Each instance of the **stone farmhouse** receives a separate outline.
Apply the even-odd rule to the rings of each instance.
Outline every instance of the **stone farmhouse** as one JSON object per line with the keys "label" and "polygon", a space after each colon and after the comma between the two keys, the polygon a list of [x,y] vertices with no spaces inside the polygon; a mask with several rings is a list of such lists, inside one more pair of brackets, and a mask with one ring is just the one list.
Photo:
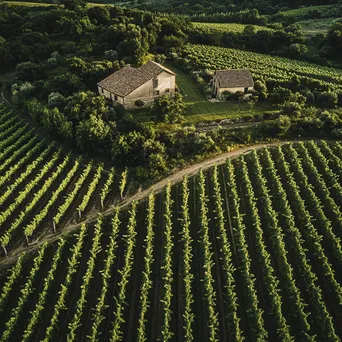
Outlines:
{"label": "stone farmhouse", "polygon": [[104,96],[115,104],[119,104],[126,108],[136,108],[137,100],[143,101],[144,105],[151,105],[156,97],[167,94],[171,96],[176,91],[175,73],[156,62],[151,61],[138,68],[127,66],[117,71],[98,83],[98,91],[101,96]]}
{"label": "stone farmhouse", "polygon": [[228,92],[232,93],[241,92],[245,94],[249,91],[254,89],[254,82],[251,73],[249,69],[228,69],[226,70],[219,70],[215,71],[213,78],[213,94],[218,98],[222,97],[223,93]]}

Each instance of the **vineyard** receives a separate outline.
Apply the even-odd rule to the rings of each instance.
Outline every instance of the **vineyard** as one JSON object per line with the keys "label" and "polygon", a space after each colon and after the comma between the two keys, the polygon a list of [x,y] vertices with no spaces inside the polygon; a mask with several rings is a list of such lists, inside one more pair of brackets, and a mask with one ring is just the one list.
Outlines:
{"label": "vineyard", "polygon": [[[101,210],[113,203],[119,194],[120,175],[115,176],[115,169],[105,173],[103,166],[84,160],[69,153],[65,153],[53,143],[48,143],[40,138],[29,125],[4,107],[0,107],[0,242],[4,255],[24,243],[30,244],[49,234],[62,230],[65,225],[79,221],[94,210]],[[122,196],[126,189],[127,177],[124,172],[124,178],[120,185]]]}
{"label": "vineyard", "polygon": [[187,45],[185,49],[184,55],[191,68],[197,69],[201,68],[214,70],[221,69],[249,68],[256,79],[273,80],[281,82],[290,82],[292,77],[297,75],[304,84],[310,84],[316,88],[321,89],[342,91],[342,70],[331,68],[306,62],[298,61],[281,57],[277,57],[251,52],[233,49],[201,45]]}
{"label": "vineyard", "polygon": [[[99,216],[92,222],[80,225],[73,235],[61,238],[53,244],[44,244],[34,254],[22,255],[12,267],[2,271],[0,279],[0,341],[242,341],[339,341],[342,336],[341,316],[342,294],[341,281],[342,251],[340,239],[342,228],[342,215],[339,208],[342,204],[342,144],[311,141],[258,150],[214,166],[174,185],[168,183],[164,191],[150,194],[146,200],[132,202],[128,209],[116,209],[108,216]],[[85,194],[97,183],[102,170],[84,165],[69,194],[90,175],[92,180],[84,189]],[[84,205],[80,201],[73,207],[74,214],[83,213]],[[105,193],[112,186],[101,186]],[[55,208],[65,208],[59,203]],[[51,217],[60,213],[57,209]]]}
{"label": "vineyard", "polygon": [[[245,29],[246,25],[242,24],[232,23],[209,23],[193,22],[192,24],[196,30],[197,29],[198,29],[204,32],[215,32],[226,33],[230,32],[235,33],[243,33],[244,29]],[[261,26],[253,25],[256,31],[265,30],[271,30],[271,29]]]}

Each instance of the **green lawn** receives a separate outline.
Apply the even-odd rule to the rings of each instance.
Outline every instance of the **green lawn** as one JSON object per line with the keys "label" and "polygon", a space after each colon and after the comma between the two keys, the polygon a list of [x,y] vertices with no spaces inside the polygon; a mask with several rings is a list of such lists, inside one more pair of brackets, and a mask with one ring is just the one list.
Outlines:
{"label": "green lawn", "polygon": [[[239,104],[233,101],[225,102],[219,102],[213,103],[208,101],[202,91],[201,87],[186,73],[173,63],[164,63],[165,66],[176,73],[176,82],[181,91],[185,94],[183,98],[185,102],[189,105],[189,109],[186,115],[184,124],[195,124],[200,122],[211,121],[248,116],[258,115],[273,112],[274,108],[268,103],[259,103],[251,110],[247,104]],[[148,109],[142,109],[140,110],[135,110],[132,114],[137,122],[144,123],[148,125],[155,126],[148,115]],[[160,131],[164,131],[173,130],[181,125],[177,125],[163,124],[159,124],[155,127]]]}
{"label": "green lawn", "polygon": [[203,121],[210,121],[228,118],[232,118],[262,114],[273,111],[272,106],[267,103],[259,103],[251,110],[247,104],[241,105],[234,101],[213,103],[208,101],[202,91],[201,87],[187,74],[178,67],[173,64],[167,64],[165,65],[176,73],[176,82],[181,91],[185,94],[184,100],[190,107],[186,117],[186,123],[197,123]]}

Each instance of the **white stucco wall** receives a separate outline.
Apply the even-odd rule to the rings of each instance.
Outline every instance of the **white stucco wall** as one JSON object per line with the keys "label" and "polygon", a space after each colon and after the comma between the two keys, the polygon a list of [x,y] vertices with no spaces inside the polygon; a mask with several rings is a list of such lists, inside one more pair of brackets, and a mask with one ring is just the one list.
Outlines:
{"label": "white stucco wall", "polygon": [[123,98],[119,96],[117,96],[117,100],[115,100],[115,94],[111,93],[105,89],[99,86],[98,87],[98,91],[99,95],[106,97],[106,98],[111,100],[116,103],[124,105],[123,104]]}
{"label": "white stucco wall", "polygon": [[[172,94],[175,92],[176,86],[175,76],[163,71],[155,78],[158,79],[158,86],[154,89],[154,83],[153,78],[126,96],[124,100],[124,108],[135,108],[135,102],[140,99],[148,105],[152,104],[155,98],[167,94]],[[155,92],[159,90],[159,95]],[[169,92],[165,92],[168,88]]]}
{"label": "white stucco wall", "polygon": [[[133,91],[124,98],[118,96],[117,102],[115,99],[115,94],[111,93],[99,86],[98,85],[98,90],[99,94],[113,101],[122,105],[126,108],[136,108],[135,103],[138,100],[142,100],[147,105],[152,104],[155,98],[162,95],[168,94],[172,95],[175,91],[176,87],[176,76],[163,71],[156,77],[158,80],[158,86],[154,89],[154,83],[153,78]],[[159,95],[157,95],[156,91],[159,91]],[[165,92],[168,88],[169,92]]]}
{"label": "white stucco wall", "polygon": [[[225,92],[227,91],[231,93],[242,92],[244,92],[245,88],[243,87],[238,87],[234,88],[219,88],[218,90],[218,94],[220,95]],[[248,90],[253,90],[253,87],[248,87]]]}

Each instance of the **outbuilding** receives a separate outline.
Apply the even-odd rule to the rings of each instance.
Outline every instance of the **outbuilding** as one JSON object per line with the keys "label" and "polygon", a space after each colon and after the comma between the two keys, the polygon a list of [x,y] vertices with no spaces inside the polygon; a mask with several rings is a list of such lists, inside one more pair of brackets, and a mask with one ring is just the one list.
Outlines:
{"label": "outbuilding", "polygon": [[241,92],[245,94],[254,89],[254,83],[253,78],[249,69],[228,69],[224,70],[216,70],[213,77],[213,91],[214,95],[218,98],[222,97],[223,93],[228,92],[232,93]]}

